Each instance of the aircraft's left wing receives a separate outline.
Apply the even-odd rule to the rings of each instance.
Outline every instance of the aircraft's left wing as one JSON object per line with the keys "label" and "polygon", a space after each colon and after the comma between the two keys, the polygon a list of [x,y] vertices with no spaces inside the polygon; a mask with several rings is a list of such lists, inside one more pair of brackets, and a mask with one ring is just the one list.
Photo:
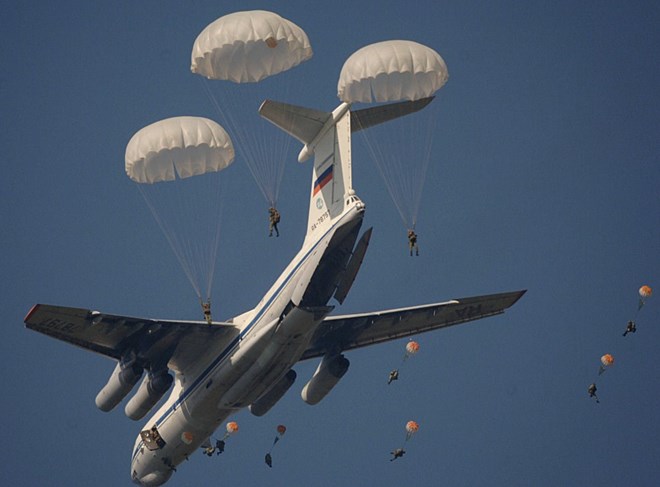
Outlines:
{"label": "aircraft's left wing", "polygon": [[26,327],[52,337],[118,360],[127,353],[132,351],[146,364],[153,362],[168,363],[175,370],[181,370],[189,359],[209,344],[209,340],[218,338],[230,340],[239,334],[237,328],[230,324],[215,324],[209,325],[205,322],[194,322],[159,320],[112,315],[86,309],[37,304],[30,311],[25,319]]}
{"label": "aircraft's left wing", "polygon": [[445,302],[376,312],[327,317],[319,326],[301,360],[322,356],[328,353],[335,353],[442,328],[500,314],[517,302],[526,291],[518,291],[505,293],[457,299]]}

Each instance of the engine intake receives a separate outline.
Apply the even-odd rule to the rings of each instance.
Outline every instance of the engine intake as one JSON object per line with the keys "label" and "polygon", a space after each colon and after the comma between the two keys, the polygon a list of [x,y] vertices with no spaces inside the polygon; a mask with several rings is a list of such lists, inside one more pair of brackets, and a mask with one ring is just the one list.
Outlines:
{"label": "engine intake", "polygon": [[173,376],[166,371],[168,370],[164,370],[154,373],[150,373],[143,381],[135,395],[129,401],[125,407],[125,415],[134,420],[138,420],[142,418],[151,410],[167,391],[171,387],[173,380]]}
{"label": "engine intake", "polygon": [[346,373],[350,364],[349,360],[345,358],[341,353],[337,355],[326,355],[319,365],[316,371],[310,380],[304,387],[301,393],[302,398],[307,404],[314,405],[322,400]]}
{"label": "engine intake", "polygon": [[135,360],[121,360],[116,366],[110,378],[107,383],[96,396],[95,403],[100,410],[107,412],[111,410],[119,404],[122,400],[132,390],[143,374],[143,368],[135,364]]}
{"label": "engine intake", "polygon": [[268,412],[283,396],[293,384],[297,376],[296,372],[292,369],[287,372],[288,373],[277,382],[274,386],[263,395],[259,399],[249,406],[249,409],[252,414],[256,416],[262,416]]}

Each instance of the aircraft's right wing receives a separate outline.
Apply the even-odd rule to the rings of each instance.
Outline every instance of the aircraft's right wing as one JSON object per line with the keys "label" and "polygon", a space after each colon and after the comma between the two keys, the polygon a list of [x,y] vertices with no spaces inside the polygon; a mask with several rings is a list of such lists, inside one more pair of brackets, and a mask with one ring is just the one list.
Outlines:
{"label": "aircraft's right wing", "polygon": [[377,312],[327,317],[319,326],[301,360],[324,356],[327,353],[336,353],[404,337],[500,314],[517,302],[526,291],[513,292],[457,299],[445,302],[412,307],[388,310]]}

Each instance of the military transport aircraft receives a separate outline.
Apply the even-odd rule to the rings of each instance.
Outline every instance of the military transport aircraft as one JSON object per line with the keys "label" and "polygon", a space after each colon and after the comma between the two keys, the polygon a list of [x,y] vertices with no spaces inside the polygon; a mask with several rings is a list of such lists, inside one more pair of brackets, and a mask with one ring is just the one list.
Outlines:
{"label": "military transport aircraft", "polygon": [[245,406],[256,416],[264,415],[293,384],[297,373],[291,368],[299,361],[320,357],[319,366],[302,390],[302,400],[312,405],[320,402],[346,372],[350,364],[342,352],[499,314],[514,304],[526,291],[520,291],[458,299],[428,305],[349,315],[330,315],[332,297],[340,304],[345,300],[368,248],[371,227],[358,238],[366,207],[352,187],[351,133],[420,110],[430,102],[430,98],[352,111],[346,102],[329,113],[266,100],[259,109],[261,115],[303,143],[299,161],[314,155],[307,233],[300,250],[255,308],[225,322],[177,321],[119,316],[92,310],[36,304],[25,318],[26,327],[117,360],[112,376],[96,398],[96,405],[107,412],[123,401],[144,374],[144,379],[125,407],[125,414],[135,420],[143,418],[172,387],[172,392],[137,437],[131,459],[131,479],[141,486],[163,485],[174,473],[177,466],[203,445],[226,418]]}

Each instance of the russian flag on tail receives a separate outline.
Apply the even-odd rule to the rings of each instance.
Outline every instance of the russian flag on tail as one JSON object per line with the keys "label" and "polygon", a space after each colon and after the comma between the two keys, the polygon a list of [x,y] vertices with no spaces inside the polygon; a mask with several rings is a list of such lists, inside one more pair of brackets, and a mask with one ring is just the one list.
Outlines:
{"label": "russian flag on tail", "polygon": [[317,194],[320,191],[332,180],[333,176],[333,166],[335,165],[331,165],[315,180],[313,188],[313,196]]}

